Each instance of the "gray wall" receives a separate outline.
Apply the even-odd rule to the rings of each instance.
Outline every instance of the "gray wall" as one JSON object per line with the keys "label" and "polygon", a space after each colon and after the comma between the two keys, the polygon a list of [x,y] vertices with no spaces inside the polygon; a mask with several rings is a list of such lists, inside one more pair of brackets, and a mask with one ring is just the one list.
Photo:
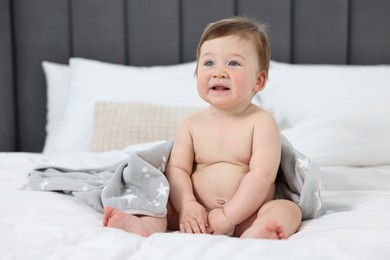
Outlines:
{"label": "gray wall", "polygon": [[46,116],[46,87],[41,65],[42,59],[65,64],[71,55],[122,64],[141,65],[171,64],[194,60],[197,42],[203,29],[209,22],[235,15],[247,15],[269,24],[272,56],[273,60],[296,63],[361,64],[390,63],[390,31],[388,27],[390,23],[390,1],[385,0],[180,0],[13,0],[0,0],[0,151],[41,151],[44,144]]}

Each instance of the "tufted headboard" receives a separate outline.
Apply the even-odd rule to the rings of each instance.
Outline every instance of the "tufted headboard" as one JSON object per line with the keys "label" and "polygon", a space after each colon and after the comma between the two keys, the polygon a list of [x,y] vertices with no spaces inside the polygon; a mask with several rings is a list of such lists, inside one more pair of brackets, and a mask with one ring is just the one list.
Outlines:
{"label": "tufted headboard", "polygon": [[158,65],[179,63],[194,60],[197,42],[203,29],[207,23],[223,18],[239,15],[250,16],[268,24],[273,60],[293,63],[360,64],[390,64],[390,1],[386,0],[196,0],[0,0],[0,151],[22,151],[41,152],[44,143],[46,115],[46,88],[41,62],[45,60],[61,63],[67,63],[69,57],[81,57],[122,64],[139,65]]}

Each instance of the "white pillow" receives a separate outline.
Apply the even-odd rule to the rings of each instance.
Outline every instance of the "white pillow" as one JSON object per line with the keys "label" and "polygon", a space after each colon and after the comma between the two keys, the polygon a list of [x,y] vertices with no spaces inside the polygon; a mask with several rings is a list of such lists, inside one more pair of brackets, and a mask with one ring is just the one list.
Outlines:
{"label": "white pillow", "polygon": [[92,138],[93,126],[93,110],[94,106],[97,101],[139,101],[158,104],[176,106],[204,107],[208,104],[200,98],[197,92],[196,85],[196,80],[194,74],[196,63],[194,62],[176,65],[147,67],[139,67],[119,65],[90,60],[79,58],[70,58],[71,76],[69,101],[65,110],[62,124],[57,139],[47,145],[52,153],[59,153],[76,150],[83,151],[89,150]]}
{"label": "white pillow", "polygon": [[390,124],[389,119],[384,119],[388,122],[368,122],[364,120],[330,117],[323,117],[297,125],[282,132],[295,148],[310,158],[321,166],[359,166],[390,165]]}
{"label": "white pillow", "polygon": [[50,153],[54,151],[52,144],[58,139],[57,135],[62,123],[63,119],[64,110],[67,103],[70,90],[70,69],[68,65],[60,64],[47,61],[43,61],[42,65],[46,80],[47,92],[47,100],[46,131],[46,135],[45,144],[43,149],[43,153]]}
{"label": "white pillow", "polygon": [[390,118],[390,103],[388,99],[390,96],[390,66],[386,65],[368,66],[336,65],[305,65],[289,64],[272,61],[270,68],[268,84],[264,90],[258,94],[260,97],[263,107],[270,111],[275,117],[281,129],[284,129],[322,117],[333,117],[357,120],[364,120],[376,123],[384,121],[389,122]]}
{"label": "white pillow", "polygon": [[390,164],[390,103],[388,99],[390,95],[390,66],[386,65],[357,66],[345,65],[301,65],[281,63],[272,61],[269,74],[269,81],[264,91],[258,94],[261,100],[262,106],[273,114],[284,134],[297,149],[321,165],[371,166],[370,165]]}

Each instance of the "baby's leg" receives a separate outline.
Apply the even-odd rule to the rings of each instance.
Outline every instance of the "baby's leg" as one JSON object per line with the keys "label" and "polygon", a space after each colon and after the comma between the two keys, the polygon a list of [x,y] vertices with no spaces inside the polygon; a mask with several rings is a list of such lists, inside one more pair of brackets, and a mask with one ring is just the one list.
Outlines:
{"label": "baby's leg", "polygon": [[[288,200],[273,200],[264,204],[259,210],[255,218],[249,219],[242,224],[243,226],[237,228],[238,235],[242,238],[258,238],[281,239],[287,238],[297,231],[301,222],[301,212],[298,205]],[[245,226],[249,226],[246,230],[242,230]],[[252,223],[249,227],[250,222]]]}
{"label": "baby's leg", "polygon": [[161,218],[146,216],[137,216],[125,213],[117,209],[110,207],[104,207],[104,216],[103,225],[107,227],[111,227],[121,229],[128,232],[137,234],[142,236],[147,237],[154,233],[161,232],[165,232],[167,227],[167,221],[165,217]]}

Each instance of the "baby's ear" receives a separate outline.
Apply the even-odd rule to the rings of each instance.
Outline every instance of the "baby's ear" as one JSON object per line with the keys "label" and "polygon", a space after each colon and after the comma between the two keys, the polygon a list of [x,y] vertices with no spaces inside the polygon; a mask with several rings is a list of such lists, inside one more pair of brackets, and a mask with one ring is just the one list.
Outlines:
{"label": "baby's ear", "polygon": [[257,75],[256,84],[254,89],[256,92],[260,92],[261,91],[265,88],[267,79],[268,79],[268,75],[266,71],[264,70],[260,70]]}

